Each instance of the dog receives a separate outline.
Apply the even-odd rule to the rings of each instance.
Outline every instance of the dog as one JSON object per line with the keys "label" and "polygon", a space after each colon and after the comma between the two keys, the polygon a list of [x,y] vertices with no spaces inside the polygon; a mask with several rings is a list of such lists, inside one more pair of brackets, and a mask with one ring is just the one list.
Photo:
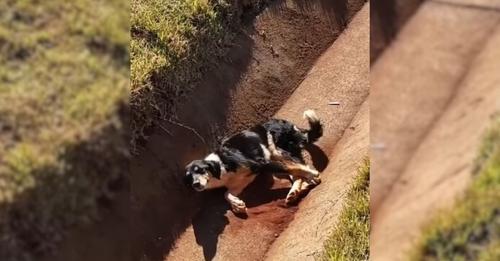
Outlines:
{"label": "dog", "polygon": [[[197,191],[201,191],[223,187],[227,188],[225,198],[230,205],[233,213],[246,213],[246,205],[238,196],[257,176],[266,173],[283,173],[288,175],[291,180],[303,180],[314,186],[321,182],[318,171],[304,163],[302,151],[306,145],[316,142],[323,134],[323,126],[316,114],[313,110],[306,110],[303,114],[309,125],[309,129],[303,129],[286,120],[280,119],[273,119],[238,133],[228,138],[223,139],[218,149],[211,153],[203,159],[190,162],[186,167],[186,172],[184,179],[185,184]],[[291,190],[288,194],[286,200],[287,204],[297,199],[298,194],[296,186],[292,186]]]}

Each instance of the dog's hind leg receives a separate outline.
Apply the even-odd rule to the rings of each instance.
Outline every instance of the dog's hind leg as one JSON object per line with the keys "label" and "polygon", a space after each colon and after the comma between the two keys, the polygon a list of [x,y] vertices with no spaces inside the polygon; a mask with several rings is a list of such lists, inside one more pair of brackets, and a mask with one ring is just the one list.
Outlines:
{"label": "dog's hind leg", "polygon": [[282,173],[288,176],[292,184],[292,186],[286,198],[286,204],[290,204],[296,202],[311,186],[318,185],[321,181],[319,177],[319,172],[306,165],[296,162],[292,160],[281,159],[280,161],[276,160],[260,166],[260,171],[270,173],[274,173],[275,177],[278,173]]}
{"label": "dog's hind leg", "polygon": [[274,160],[265,164],[260,165],[258,170],[262,172],[273,173],[283,173],[287,174],[291,176],[291,181],[297,178],[302,178],[316,185],[320,183],[319,175],[318,171],[304,164],[298,163],[292,160],[284,159]]}
{"label": "dog's hind leg", "polygon": [[288,204],[292,204],[298,200],[304,195],[312,188],[317,185],[320,181],[319,177],[313,180],[315,181],[308,181],[302,178],[293,178],[292,181],[292,186],[289,191],[287,195],[285,203]]}
{"label": "dog's hind leg", "polygon": [[268,149],[269,150],[271,154],[271,158],[280,158],[283,156],[281,152],[276,146],[273,139],[273,136],[268,131],[267,135]]}
{"label": "dog's hind leg", "polygon": [[306,165],[287,160],[283,160],[282,163],[284,164],[285,170],[289,173],[295,178],[302,178],[308,181],[314,185],[318,185],[321,182],[318,171]]}
{"label": "dog's hind leg", "polygon": [[294,177],[299,177],[304,178],[309,181],[312,181],[313,184],[318,183],[315,180],[319,181],[319,172],[316,170],[310,167],[305,164],[299,163],[300,160],[293,158],[288,152],[284,151],[276,146],[270,133],[267,133],[268,144],[268,148],[271,154],[271,161],[278,162],[282,164],[284,168],[285,172],[289,173]]}
{"label": "dog's hind leg", "polygon": [[[291,159],[283,158],[279,158],[281,159],[276,159],[268,163],[261,166],[261,170],[265,172],[284,173],[289,174],[292,178],[292,183],[294,183],[296,179],[301,178],[313,185],[317,185],[321,182],[318,171],[312,168],[307,165],[297,162]],[[298,186],[302,188],[302,185]]]}

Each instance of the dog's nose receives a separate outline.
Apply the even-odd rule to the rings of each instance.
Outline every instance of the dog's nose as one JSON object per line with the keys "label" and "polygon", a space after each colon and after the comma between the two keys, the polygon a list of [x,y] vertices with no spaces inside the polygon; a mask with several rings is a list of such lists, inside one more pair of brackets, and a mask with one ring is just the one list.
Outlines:
{"label": "dog's nose", "polygon": [[201,189],[202,187],[201,183],[199,182],[194,182],[192,186],[193,186],[193,188],[197,189]]}

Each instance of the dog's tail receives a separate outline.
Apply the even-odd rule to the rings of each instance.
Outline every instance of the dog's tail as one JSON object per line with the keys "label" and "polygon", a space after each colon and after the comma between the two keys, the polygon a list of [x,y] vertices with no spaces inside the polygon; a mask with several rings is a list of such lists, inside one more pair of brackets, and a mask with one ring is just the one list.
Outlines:
{"label": "dog's tail", "polygon": [[316,142],[323,134],[323,125],[322,125],[320,120],[316,114],[314,110],[305,110],[303,114],[304,120],[305,118],[308,122],[310,127],[309,130],[306,130],[307,139],[309,144]]}

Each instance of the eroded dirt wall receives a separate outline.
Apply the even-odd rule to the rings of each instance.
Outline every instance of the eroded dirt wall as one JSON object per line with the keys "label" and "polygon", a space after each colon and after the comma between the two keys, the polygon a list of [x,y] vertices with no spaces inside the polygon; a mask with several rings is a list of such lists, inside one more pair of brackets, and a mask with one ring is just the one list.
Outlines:
{"label": "eroded dirt wall", "polygon": [[[303,79],[314,62],[320,55],[336,38],[344,27],[337,22],[335,8],[324,4],[327,1],[309,1],[306,6],[303,1],[284,1],[267,9],[249,22],[248,26],[242,30],[238,39],[224,61],[207,75],[191,96],[179,103],[177,120],[162,123],[153,133],[143,152],[131,161],[132,214],[133,252],[135,256],[155,260],[161,259],[168,254],[176,239],[192,222],[193,216],[203,208],[204,203],[221,197],[220,192],[204,193],[203,198],[185,188],[179,179],[184,173],[184,165],[194,159],[204,156],[221,137],[262,121],[274,115]],[[362,5],[365,1],[345,1],[344,3],[346,22]],[[215,219],[223,223],[225,219]]]}

